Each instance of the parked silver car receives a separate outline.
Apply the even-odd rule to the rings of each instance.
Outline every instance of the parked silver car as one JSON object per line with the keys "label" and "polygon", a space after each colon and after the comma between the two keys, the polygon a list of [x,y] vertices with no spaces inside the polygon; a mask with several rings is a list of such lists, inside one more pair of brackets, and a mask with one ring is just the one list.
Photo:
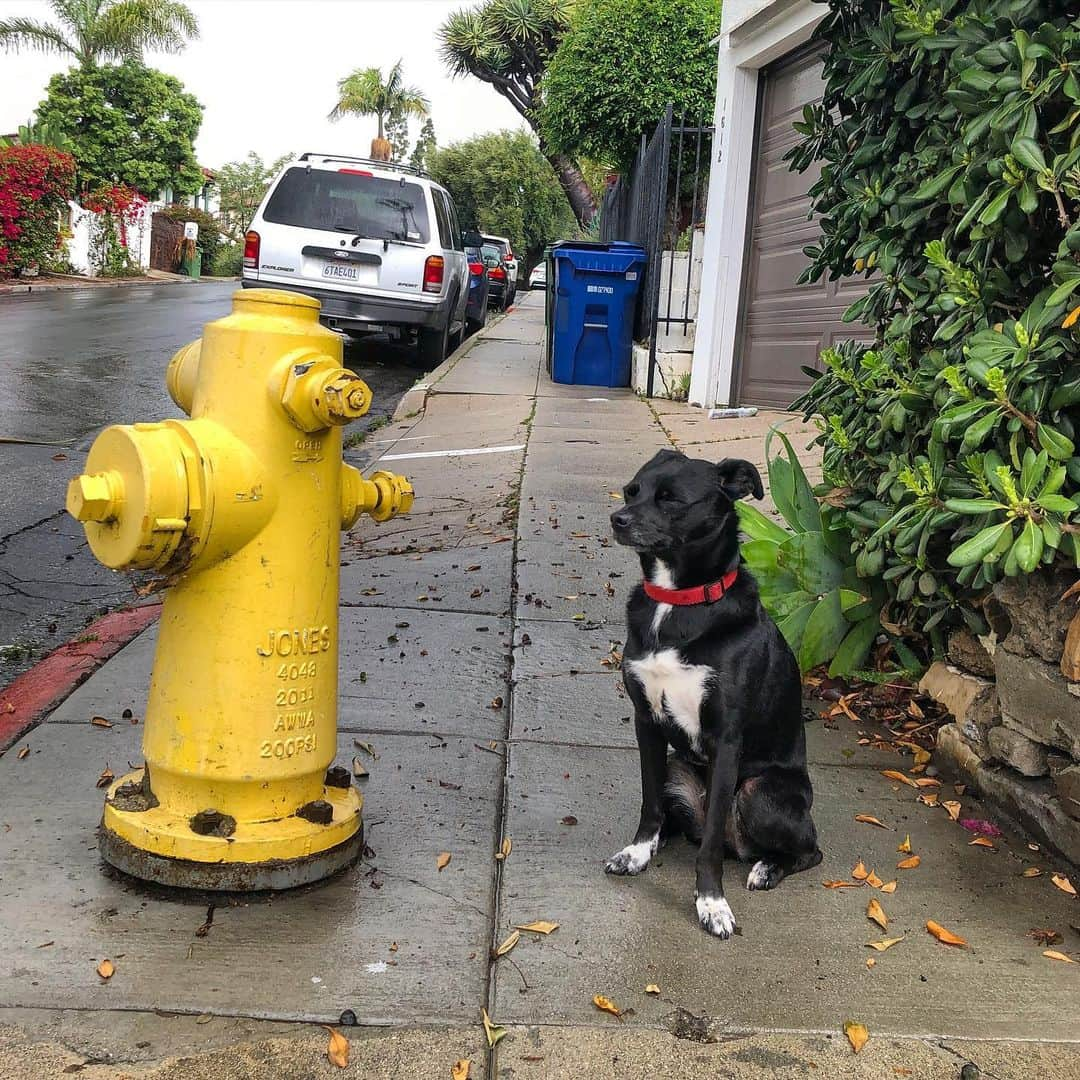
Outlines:
{"label": "parked silver car", "polygon": [[395,338],[414,334],[423,362],[437,364],[464,336],[469,271],[456,210],[448,192],[414,167],[347,156],[306,153],[287,165],[270,187],[246,234],[241,285],[286,289],[313,296],[322,303],[321,320],[326,326],[355,337],[381,332]]}

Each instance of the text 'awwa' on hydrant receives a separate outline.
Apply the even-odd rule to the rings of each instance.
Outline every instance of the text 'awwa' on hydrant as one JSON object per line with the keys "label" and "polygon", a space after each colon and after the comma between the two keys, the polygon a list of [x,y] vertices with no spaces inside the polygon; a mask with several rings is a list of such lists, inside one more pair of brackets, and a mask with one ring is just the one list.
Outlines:
{"label": "text 'awwa' on hydrant", "polygon": [[170,395],[192,419],[109,427],[93,443],[84,472],[69,485],[66,507],[83,525],[96,558],[110,568],[154,570],[168,579],[143,733],[144,767],[116,780],[107,793],[99,844],[106,861],[137,877],[173,885],[232,890],[283,888],[320,879],[354,860],[363,851],[362,800],[347,769],[332,766],[337,746],[339,534],[365,512],[379,522],[411,508],[413,492],[405,478],[381,470],[368,478],[342,461],[342,425],[365,414],[372,398],[366,383],[342,366],[342,340],[318,324],[319,302],[292,292],[254,289],[235,294],[231,314],[207,325],[203,338],[176,353],[166,373]]}

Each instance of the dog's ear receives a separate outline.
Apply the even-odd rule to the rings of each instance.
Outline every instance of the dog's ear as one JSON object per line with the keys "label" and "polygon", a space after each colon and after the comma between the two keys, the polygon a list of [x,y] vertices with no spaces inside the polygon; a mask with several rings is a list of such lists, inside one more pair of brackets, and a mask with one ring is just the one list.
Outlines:
{"label": "dog's ear", "polygon": [[732,501],[752,494],[757,499],[763,499],[764,491],[760,475],[756,467],[750,462],[740,459],[725,459],[716,465],[722,489]]}

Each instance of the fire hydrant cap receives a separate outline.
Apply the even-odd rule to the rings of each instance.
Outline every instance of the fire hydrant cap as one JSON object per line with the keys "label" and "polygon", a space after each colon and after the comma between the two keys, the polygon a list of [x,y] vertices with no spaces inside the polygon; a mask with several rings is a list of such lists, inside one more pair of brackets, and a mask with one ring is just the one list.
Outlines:
{"label": "fire hydrant cap", "polygon": [[233,302],[234,310],[242,310],[249,304],[259,304],[308,309],[318,312],[321,307],[320,302],[316,299],[300,293],[280,289],[264,288],[241,289],[233,294]]}
{"label": "fire hydrant cap", "polygon": [[189,508],[187,473],[178,435],[163,423],[108,427],[95,441],[88,456],[85,473],[70,482],[67,495],[67,511],[83,523],[91,549],[102,563],[113,569],[160,567],[177,547],[185,529]]}

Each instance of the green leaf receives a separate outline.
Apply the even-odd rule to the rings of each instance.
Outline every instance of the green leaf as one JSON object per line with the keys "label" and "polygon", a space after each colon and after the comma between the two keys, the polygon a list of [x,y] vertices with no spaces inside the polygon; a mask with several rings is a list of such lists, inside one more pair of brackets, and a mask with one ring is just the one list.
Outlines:
{"label": "green leaf", "polygon": [[798,655],[801,670],[806,671],[832,658],[849,631],[850,625],[844,617],[841,608],[839,590],[833,590],[823,597],[814,608],[807,621]]}
{"label": "green leaf", "polygon": [[841,610],[847,612],[857,607],[866,602],[867,598],[864,594],[854,590],[842,588],[839,590]]}
{"label": "green leaf", "polygon": [[980,514],[1008,509],[1005,505],[990,499],[946,499],[945,505],[947,509],[956,513],[967,514]]}
{"label": "green leaf", "polygon": [[[780,438],[787,452],[787,462],[790,470],[792,487],[791,502],[794,520],[784,515],[791,525],[808,531],[821,529],[821,515],[820,506],[805,475],[798,457],[786,435],[778,427],[772,427],[766,439],[766,454],[768,459],[771,442],[774,436]],[[773,460],[781,460],[778,454],[775,459],[769,458],[770,479]]]}
{"label": "green leaf", "polygon": [[1066,461],[1074,455],[1074,444],[1071,439],[1044,424],[1039,423],[1036,430],[1036,434],[1039,445],[1055,460]]}
{"label": "green leaf", "polygon": [[1073,513],[1077,508],[1076,502],[1060,494],[1039,495],[1036,500],[1039,506],[1046,510],[1056,513],[1069,514]]}
{"label": "green leaf", "polygon": [[839,586],[843,575],[844,566],[828,549],[820,532],[795,534],[779,547],[778,564],[792,573],[805,591],[819,595]]}
{"label": "green leaf", "polygon": [[818,605],[819,601],[815,598],[797,609],[792,614],[778,622],[778,628],[795,655],[799,655],[806,626],[811,615]]}
{"label": "green leaf", "polygon": [[783,543],[792,534],[754,507],[740,500],[735,505],[741,531],[752,540],[769,540],[776,544]]}
{"label": "green leaf", "polygon": [[1019,136],[1013,139],[1011,146],[1011,152],[1017,160],[1028,168],[1039,172],[1044,171],[1047,167],[1043,151],[1037,142],[1032,138],[1024,136]]}
{"label": "green leaf", "polygon": [[991,553],[1004,535],[1011,532],[1011,522],[1006,522],[985,528],[950,553],[947,560],[950,566],[962,567],[980,562]]}
{"label": "green leaf", "polygon": [[850,629],[837,649],[829,668],[829,675],[835,677],[848,675],[862,669],[875,639],[881,630],[879,613],[875,611],[872,615],[865,618]]}
{"label": "green leaf", "polygon": [[1042,532],[1032,519],[1028,518],[1019,538],[1015,542],[1013,549],[1018,567],[1026,573],[1032,572],[1039,563],[1043,551],[1044,539]]}
{"label": "green leaf", "polygon": [[965,430],[961,446],[962,452],[977,449],[996,426],[1001,416],[1001,408],[994,408],[984,416],[968,426]]}
{"label": "green leaf", "polygon": [[779,544],[769,540],[752,540],[741,544],[741,554],[747,566],[756,577],[764,577],[776,572],[779,567]]}
{"label": "green leaf", "polygon": [[993,198],[978,217],[978,221],[984,225],[993,224],[1003,213],[1013,193],[1013,188],[1006,186],[998,195]]}

